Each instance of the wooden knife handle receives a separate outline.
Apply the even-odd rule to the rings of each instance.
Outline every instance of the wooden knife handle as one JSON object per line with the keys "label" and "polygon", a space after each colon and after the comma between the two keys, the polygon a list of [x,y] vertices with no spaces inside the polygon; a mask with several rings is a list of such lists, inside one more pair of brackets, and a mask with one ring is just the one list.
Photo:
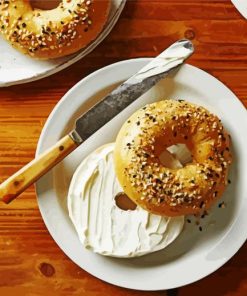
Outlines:
{"label": "wooden knife handle", "polygon": [[4,201],[5,203],[9,203],[22,193],[25,190],[53,167],[62,160],[75,149],[78,145],[73,141],[69,135],[67,135],[58,142],[55,145],[33,160],[1,184],[0,185],[0,200]]}

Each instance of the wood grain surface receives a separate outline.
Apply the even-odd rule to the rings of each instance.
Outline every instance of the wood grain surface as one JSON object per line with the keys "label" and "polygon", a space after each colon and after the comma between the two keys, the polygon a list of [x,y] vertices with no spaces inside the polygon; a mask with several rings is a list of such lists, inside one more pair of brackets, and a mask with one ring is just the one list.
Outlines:
{"label": "wood grain surface", "polygon": [[[63,95],[76,83],[90,73],[104,66],[120,60],[138,57],[155,56],[171,43],[180,38],[187,38],[192,39],[196,47],[196,52],[190,60],[191,64],[199,67],[215,76],[232,89],[242,102],[247,107],[247,21],[241,17],[229,0],[129,0],[119,21],[107,39],[88,56],[69,68],[48,78],[32,83],[0,89],[0,183],[28,162],[34,157],[37,142],[43,126],[50,112]],[[37,204],[33,186],[10,205],[0,204],[0,295],[72,295],[101,296],[112,295],[116,296],[129,295],[168,295],[191,296],[195,295],[230,296],[242,296],[247,295],[247,244],[224,266],[210,276],[193,284],[171,291],[145,292],[126,290],[103,282],[90,275],[69,260],[52,239],[43,222]]]}

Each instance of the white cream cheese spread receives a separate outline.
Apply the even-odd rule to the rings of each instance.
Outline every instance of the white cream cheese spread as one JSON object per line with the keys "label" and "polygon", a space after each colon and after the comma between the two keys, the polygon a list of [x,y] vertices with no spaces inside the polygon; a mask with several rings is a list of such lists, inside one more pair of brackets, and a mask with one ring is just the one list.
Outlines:
{"label": "white cream cheese spread", "polygon": [[73,176],[70,187],[68,197],[68,204],[69,214],[82,244],[87,248],[99,254],[116,257],[135,257],[140,256],[163,249],[176,239],[181,232],[184,224],[184,217],[165,217],[152,214],[137,206],[135,210],[122,210],[116,205],[115,198],[117,194],[123,191],[117,179],[115,174],[113,157],[114,143],[101,147],[87,157],[79,166]]}

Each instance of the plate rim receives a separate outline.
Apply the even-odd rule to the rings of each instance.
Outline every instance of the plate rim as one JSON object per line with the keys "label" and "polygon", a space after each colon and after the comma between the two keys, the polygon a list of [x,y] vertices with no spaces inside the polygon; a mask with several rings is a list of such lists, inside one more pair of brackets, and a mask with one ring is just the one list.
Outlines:
{"label": "plate rim", "polygon": [[[118,7],[111,19],[110,19],[108,24],[106,24],[102,30],[96,38],[89,45],[75,53],[71,55],[71,59],[69,55],[68,57],[69,59],[63,62],[57,66],[40,74],[28,78],[24,78],[7,82],[4,82],[0,81],[0,88],[9,87],[11,86],[24,84],[40,80],[44,78],[46,78],[55,74],[69,67],[85,57],[89,54],[104,41],[105,38],[110,34],[117,22],[126,4],[127,0],[121,0],[121,2]],[[98,44],[95,40],[99,40]]]}
{"label": "plate rim", "polygon": [[[42,130],[38,143],[36,153],[37,157],[42,151],[42,144],[46,133],[51,121],[53,117],[70,96],[71,91],[72,92],[82,84],[85,83],[92,78],[92,77],[112,68],[120,66],[125,63],[130,64],[134,62],[141,63],[150,61],[153,58],[135,58],[114,63],[104,67],[92,73],[81,80],[70,89],[62,98],[56,105],[50,114]],[[134,285],[130,284],[130,285],[113,281],[108,278],[105,280],[104,275],[100,275],[96,273],[89,271],[87,267],[81,267],[72,257],[66,253],[66,248],[62,246],[56,241],[54,237],[50,231],[49,223],[45,217],[44,217],[42,212],[39,194],[39,181],[35,186],[38,204],[41,215],[48,230],[51,236],[56,243],[59,247],[74,263],[87,272],[92,275],[104,281],[117,286],[136,290],[149,291],[154,290],[153,286],[149,288],[147,286],[143,287],[138,286],[138,288]],[[231,255],[223,259],[220,264],[216,263],[214,267],[210,269],[210,272],[206,271],[205,273],[202,272],[200,276],[188,281],[181,284],[171,286],[159,287],[154,289],[157,291],[167,289],[171,289],[193,283],[213,273],[222,266],[234,256],[242,246],[245,243],[247,235],[243,232],[244,234],[239,242],[237,247],[235,247],[233,252],[231,252]],[[245,107],[242,103],[237,97],[228,87],[215,77],[201,69],[197,67],[193,66],[189,64],[185,64],[184,66],[201,71],[204,75],[206,74],[209,78],[213,79],[219,83],[228,91],[231,96],[235,97],[235,103],[238,104],[238,107],[245,111]],[[235,220],[233,225],[229,228],[229,232],[238,224],[240,219],[243,216],[238,215]]]}
{"label": "plate rim", "polygon": [[237,0],[231,0],[232,3],[240,14],[246,19],[247,17],[247,6],[244,5],[243,2],[241,2]]}

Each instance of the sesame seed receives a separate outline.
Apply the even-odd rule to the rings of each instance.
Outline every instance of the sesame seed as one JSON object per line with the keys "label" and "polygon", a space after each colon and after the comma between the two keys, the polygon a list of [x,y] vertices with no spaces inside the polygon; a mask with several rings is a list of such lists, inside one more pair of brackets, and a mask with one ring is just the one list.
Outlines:
{"label": "sesame seed", "polygon": [[221,208],[225,208],[226,205],[225,202],[222,202],[218,204],[218,207]]}

